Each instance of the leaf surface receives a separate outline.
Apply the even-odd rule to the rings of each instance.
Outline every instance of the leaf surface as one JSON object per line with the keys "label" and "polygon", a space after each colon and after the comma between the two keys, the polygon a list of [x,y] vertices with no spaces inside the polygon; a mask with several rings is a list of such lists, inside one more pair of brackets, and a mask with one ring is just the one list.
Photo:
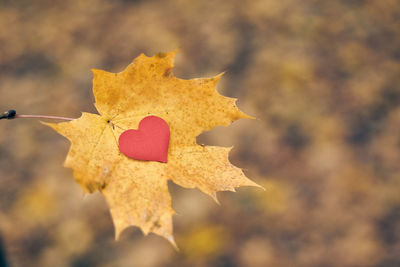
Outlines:
{"label": "leaf surface", "polygon": [[[174,245],[172,220],[173,210],[167,184],[168,179],[185,188],[197,188],[217,200],[216,192],[226,190],[234,191],[235,186],[259,186],[246,177],[241,170],[230,163],[228,157],[231,148],[208,146],[201,146],[196,143],[196,137],[203,132],[220,125],[226,126],[239,118],[251,118],[239,110],[235,103],[236,99],[226,97],[219,94],[216,90],[217,83],[222,75],[208,78],[185,80],[174,77],[171,73],[175,51],[148,57],[143,54],[138,57],[121,73],[112,73],[94,69],[93,90],[96,101],[95,105],[100,115],[85,113],[78,119],[68,122],[46,124],[71,141],[71,146],[64,165],[73,169],[74,177],[87,193],[100,191],[108,202],[116,230],[117,239],[123,230],[132,225],[140,227],[144,234],[152,232],[166,238]],[[167,122],[171,132],[168,154],[168,162],[144,161],[128,158],[119,151],[118,138],[125,130],[138,128],[139,122],[145,117],[150,115],[158,116]]]}

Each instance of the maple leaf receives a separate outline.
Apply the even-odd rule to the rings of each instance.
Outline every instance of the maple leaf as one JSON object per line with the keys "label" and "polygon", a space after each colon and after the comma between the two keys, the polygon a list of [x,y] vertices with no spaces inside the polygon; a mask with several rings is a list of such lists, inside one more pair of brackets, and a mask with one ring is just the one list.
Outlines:
{"label": "maple leaf", "polygon": [[[86,192],[100,191],[105,197],[109,205],[115,228],[116,240],[124,229],[132,225],[140,227],[144,234],[151,232],[167,238],[174,246],[172,216],[174,212],[167,184],[168,179],[185,188],[197,188],[217,200],[215,192],[226,190],[234,191],[235,187],[244,186],[259,186],[244,176],[241,169],[234,166],[228,161],[228,155],[231,148],[198,145],[195,140],[198,135],[219,125],[227,126],[239,118],[251,118],[239,110],[235,104],[236,99],[223,96],[216,91],[216,85],[222,74],[215,77],[185,80],[174,77],[171,72],[176,51],[148,57],[141,53],[122,73],[111,73],[100,70],[94,70],[93,89],[96,107],[100,115],[85,113],[78,119],[69,122],[45,123],[70,140],[71,146],[64,165],[73,169],[74,177]],[[132,159],[121,153],[118,146],[118,138],[126,129],[137,129],[140,121],[148,115],[157,116],[167,122],[170,130],[170,139],[167,163]]]}

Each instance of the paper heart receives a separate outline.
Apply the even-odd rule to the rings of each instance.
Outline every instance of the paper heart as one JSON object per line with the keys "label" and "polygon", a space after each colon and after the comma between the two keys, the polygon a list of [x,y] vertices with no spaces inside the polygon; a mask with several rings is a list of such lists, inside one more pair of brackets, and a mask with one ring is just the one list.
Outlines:
{"label": "paper heart", "polygon": [[167,162],[170,133],[169,126],[162,118],[155,116],[149,116],[142,119],[139,124],[138,130],[130,129],[123,132],[119,138],[119,148],[122,153],[128,157],[138,160]]}

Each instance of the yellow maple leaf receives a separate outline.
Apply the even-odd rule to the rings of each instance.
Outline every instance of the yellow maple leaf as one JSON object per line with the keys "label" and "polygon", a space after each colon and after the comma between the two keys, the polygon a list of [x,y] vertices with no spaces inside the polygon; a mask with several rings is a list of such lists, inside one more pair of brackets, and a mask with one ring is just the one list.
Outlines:
{"label": "yellow maple leaf", "polygon": [[[79,118],[69,122],[55,123],[46,123],[71,141],[71,146],[64,165],[73,169],[74,177],[86,192],[100,191],[105,197],[109,205],[115,228],[116,240],[124,229],[132,225],[140,227],[144,234],[152,232],[166,238],[174,245],[172,220],[173,210],[167,184],[168,179],[185,188],[197,188],[216,199],[216,192],[224,190],[234,191],[235,186],[259,186],[244,176],[242,170],[232,165],[227,158],[231,148],[208,146],[201,146],[196,143],[196,137],[203,132],[219,125],[226,126],[239,118],[251,118],[239,110],[235,104],[236,99],[223,96],[216,91],[216,85],[222,75],[210,78],[185,80],[174,77],[171,72],[176,51],[148,57],[141,53],[122,73],[112,73],[94,69],[93,90],[96,101],[95,105],[100,115],[85,113]],[[140,121],[148,115],[158,116],[168,123],[170,130],[170,140],[168,154],[168,162],[146,161],[132,159],[121,153],[118,146],[118,137],[127,129],[137,129]]]}

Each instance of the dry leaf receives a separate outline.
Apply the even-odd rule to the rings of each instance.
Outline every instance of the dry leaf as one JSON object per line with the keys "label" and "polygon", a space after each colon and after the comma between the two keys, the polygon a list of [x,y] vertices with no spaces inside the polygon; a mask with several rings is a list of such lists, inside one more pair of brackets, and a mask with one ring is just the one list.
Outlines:
{"label": "dry leaf", "polygon": [[[211,78],[185,80],[174,77],[171,73],[175,51],[148,57],[141,53],[122,73],[111,73],[100,70],[94,70],[93,90],[96,101],[95,105],[100,115],[84,113],[77,120],[55,124],[47,123],[56,131],[70,140],[71,146],[64,165],[73,169],[74,176],[86,192],[94,192],[98,190],[105,196],[110,208],[116,231],[116,240],[124,229],[132,225],[140,227],[144,234],[151,232],[163,236],[174,245],[172,219],[173,211],[167,184],[168,179],[185,188],[197,188],[216,199],[216,192],[224,190],[234,191],[235,186],[258,186],[245,177],[242,170],[232,165],[228,160],[229,148],[210,146],[201,146],[196,143],[196,137],[203,132],[219,125],[226,126],[239,118],[251,118],[239,110],[235,104],[236,99],[221,96],[216,90],[217,83],[222,75]],[[118,138],[126,129],[137,129],[139,122],[145,117],[150,115],[158,116],[167,122],[171,132],[167,163],[135,160],[127,157],[120,152],[118,146]]]}

